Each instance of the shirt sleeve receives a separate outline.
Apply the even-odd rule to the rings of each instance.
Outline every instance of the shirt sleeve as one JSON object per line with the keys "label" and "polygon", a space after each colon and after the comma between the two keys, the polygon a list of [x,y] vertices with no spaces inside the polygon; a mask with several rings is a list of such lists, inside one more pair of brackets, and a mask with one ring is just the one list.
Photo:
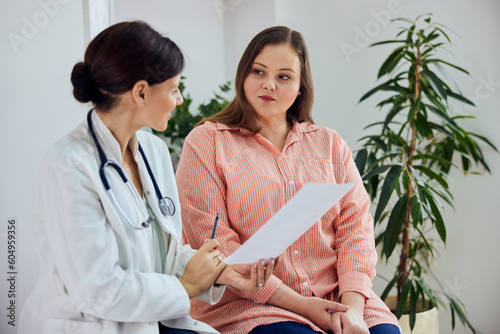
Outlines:
{"label": "shirt sleeve", "polygon": [[368,300],[372,286],[372,280],[375,275],[375,267],[377,260],[377,254],[374,242],[373,221],[369,211],[369,197],[365,189],[350,150],[344,140],[338,136],[334,141],[334,165],[338,165],[336,177],[339,183],[346,183],[357,182],[353,189],[339,202],[340,212],[334,223],[335,237],[334,247],[338,255],[339,296],[348,291],[361,293]]}
{"label": "shirt sleeve", "polygon": [[[176,175],[179,197],[182,204],[183,230],[183,240],[191,245],[194,249],[199,249],[207,238],[210,238],[216,215],[219,211],[219,220],[215,238],[220,242],[220,251],[227,257],[241,246],[241,241],[236,231],[231,228],[231,224],[228,220],[226,201],[226,186],[224,178],[217,165],[217,131],[212,123],[205,123],[204,125],[196,127],[186,138],[183,148],[182,155],[177,170]],[[242,298],[250,299],[258,303],[265,303],[276,291],[281,284],[281,280],[273,275],[262,289],[257,292],[244,292],[228,287]]]}

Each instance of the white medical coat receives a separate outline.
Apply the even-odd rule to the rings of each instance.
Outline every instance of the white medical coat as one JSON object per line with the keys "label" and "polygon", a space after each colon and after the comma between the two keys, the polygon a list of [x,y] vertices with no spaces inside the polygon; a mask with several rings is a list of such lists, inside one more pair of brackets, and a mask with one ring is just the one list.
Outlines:
{"label": "white medical coat", "polygon": [[[39,264],[39,280],[24,305],[20,319],[19,334],[44,333],[135,333],[158,333],[158,320],[168,327],[187,329],[202,333],[218,333],[212,327],[189,317],[190,301],[185,290],[177,278],[181,276],[188,261],[195,252],[188,245],[182,246],[180,208],[172,165],[167,147],[162,140],[144,131],[138,131],[131,145],[138,167],[145,195],[164,233],[170,236],[165,265],[165,274],[154,273],[154,260],[152,227],[137,231],[125,221],[110,200],[99,175],[100,158],[84,121],[75,129],[52,146],[43,162],[38,182],[36,216],[33,227]],[[113,168],[106,167],[106,176],[121,208],[132,223],[139,225],[144,219],[139,208],[130,191]],[[97,114],[93,111],[92,118],[94,130],[106,155],[120,165],[122,161],[119,144]],[[150,177],[138,149],[137,140],[141,143],[158,184],[164,196],[170,197],[175,202],[176,212],[172,217],[164,217],[159,210],[157,197]],[[199,298],[213,304],[222,298],[224,289],[213,287]]]}

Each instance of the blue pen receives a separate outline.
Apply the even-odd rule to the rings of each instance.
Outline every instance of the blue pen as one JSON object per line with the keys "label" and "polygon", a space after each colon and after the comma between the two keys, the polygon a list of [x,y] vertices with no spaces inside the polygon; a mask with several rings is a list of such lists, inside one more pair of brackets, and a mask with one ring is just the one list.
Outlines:
{"label": "blue pen", "polygon": [[211,239],[214,239],[215,237],[217,226],[219,218],[219,213],[218,211],[215,219],[214,226],[212,232]]}

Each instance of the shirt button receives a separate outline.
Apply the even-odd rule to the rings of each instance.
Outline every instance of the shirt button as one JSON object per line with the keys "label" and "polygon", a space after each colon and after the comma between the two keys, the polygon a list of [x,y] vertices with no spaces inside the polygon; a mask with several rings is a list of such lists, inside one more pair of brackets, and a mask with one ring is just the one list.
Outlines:
{"label": "shirt button", "polygon": [[303,282],[303,286],[306,287],[308,286],[308,283],[307,282]]}
{"label": "shirt button", "polygon": [[288,183],[290,186],[293,185],[294,182],[290,180]]}
{"label": "shirt button", "polygon": [[194,326],[197,326],[198,323],[195,321],[194,320],[194,324],[193,322]]}
{"label": "shirt button", "polygon": [[293,253],[294,255],[298,255],[299,253],[299,251],[298,250],[294,250]]}
{"label": "shirt button", "polygon": [[145,192],[147,193],[145,194],[150,195],[150,191],[149,190]]}
{"label": "shirt button", "polygon": [[279,161],[282,161],[283,158],[280,156],[278,158]]}

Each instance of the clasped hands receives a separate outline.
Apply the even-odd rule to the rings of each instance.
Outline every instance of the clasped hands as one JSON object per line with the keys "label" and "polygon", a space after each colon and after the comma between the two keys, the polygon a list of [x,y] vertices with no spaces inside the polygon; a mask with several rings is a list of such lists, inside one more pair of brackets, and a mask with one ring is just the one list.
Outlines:
{"label": "clasped hands", "polygon": [[273,258],[269,259],[267,264],[262,260],[255,264],[226,265],[223,261],[224,257],[218,249],[219,243],[214,239],[210,239],[198,250],[188,262],[183,275],[178,279],[186,290],[190,298],[194,298],[214,284],[228,285],[243,291],[252,292],[260,290],[274,272],[278,264],[277,260]]}
{"label": "clasped hands", "polygon": [[333,302],[316,297],[304,297],[304,302],[302,305],[305,311],[301,314],[314,323],[323,330],[328,333],[341,334],[369,334],[368,328],[363,318],[363,312],[344,304]]}

